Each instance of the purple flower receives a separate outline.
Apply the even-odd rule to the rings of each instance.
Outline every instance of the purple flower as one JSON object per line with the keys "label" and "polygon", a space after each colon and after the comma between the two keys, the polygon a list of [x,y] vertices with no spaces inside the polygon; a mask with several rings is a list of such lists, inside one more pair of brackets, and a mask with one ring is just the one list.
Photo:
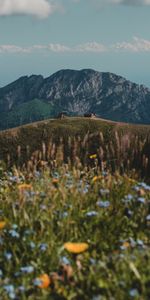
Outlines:
{"label": "purple flower", "polygon": [[45,252],[47,250],[48,246],[46,243],[42,243],[39,245],[39,249],[43,252]]}

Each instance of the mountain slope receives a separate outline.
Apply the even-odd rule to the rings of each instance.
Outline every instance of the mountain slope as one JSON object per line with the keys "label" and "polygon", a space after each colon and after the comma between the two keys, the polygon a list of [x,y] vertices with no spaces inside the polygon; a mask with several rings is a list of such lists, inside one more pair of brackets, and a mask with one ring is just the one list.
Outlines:
{"label": "mountain slope", "polygon": [[[111,73],[105,73],[99,72],[89,69],[79,71],[71,70],[63,70],[59,71],[45,79],[40,74],[39,76],[33,75],[29,77],[25,76],[10,84],[0,89],[0,129],[3,129],[43,119],[57,115],[61,110],[65,110],[72,115],[81,115],[87,112],[93,112],[103,118],[119,121],[137,123],[150,124],[150,90],[142,85],[138,85],[129,81],[124,78]],[[38,99],[42,105],[47,107],[44,114],[41,113],[41,105],[37,105],[37,101]],[[35,103],[35,108],[32,109],[32,118],[31,118],[29,102]],[[15,115],[15,122],[9,121],[12,115]],[[18,114],[21,110],[23,115],[26,114],[25,118],[22,117],[21,113]],[[24,112],[24,103],[27,110]]]}

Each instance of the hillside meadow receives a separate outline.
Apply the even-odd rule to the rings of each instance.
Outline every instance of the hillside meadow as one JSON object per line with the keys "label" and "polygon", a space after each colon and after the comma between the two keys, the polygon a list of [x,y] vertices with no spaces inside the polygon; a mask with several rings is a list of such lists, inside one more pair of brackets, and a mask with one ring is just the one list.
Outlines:
{"label": "hillside meadow", "polygon": [[127,300],[133,299],[146,300],[150,299],[150,187],[149,183],[150,167],[150,127],[116,123],[102,120],[77,118],[68,118],[61,120],[50,120],[36,123],[0,133],[0,274],[0,299],[5,300],[13,299],[18,300],[54,300]]}
{"label": "hillside meadow", "polygon": [[97,155],[97,162],[101,170],[108,168],[113,172],[117,170],[122,173],[132,171],[135,169],[138,174],[143,178],[149,179],[150,169],[150,126],[125,124],[126,123],[118,123],[104,120],[85,118],[72,118],[61,119],[63,120],[54,119],[35,123],[0,132],[0,159],[4,161],[8,167],[14,164],[20,166],[32,164],[43,161],[57,160],[57,162],[74,163],[79,160],[84,166],[90,164],[89,157],[93,153]]}

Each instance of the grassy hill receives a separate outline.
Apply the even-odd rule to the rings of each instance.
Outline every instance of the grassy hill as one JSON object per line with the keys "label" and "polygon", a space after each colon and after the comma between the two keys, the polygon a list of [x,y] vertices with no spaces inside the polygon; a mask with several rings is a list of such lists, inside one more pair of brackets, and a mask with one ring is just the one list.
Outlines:
{"label": "grassy hill", "polygon": [[132,125],[104,120],[85,118],[66,118],[61,120],[57,119],[51,119],[31,124],[0,132],[0,159],[7,161],[9,165],[16,164],[22,164],[32,157],[32,161],[36,161],[54,159],[67,162],[69,160],[73,163],[79,158],[84,165],[90,163],[89,156],[93,153],[97,155],[98,162],[101,167],[111,167],[112,170],[116,170],[117,168],[121,168],[122,172],[126,169],[130,170],[134,168],[140,171],[144,176],[148,176],[150,165],[150,126],[142,125]]}

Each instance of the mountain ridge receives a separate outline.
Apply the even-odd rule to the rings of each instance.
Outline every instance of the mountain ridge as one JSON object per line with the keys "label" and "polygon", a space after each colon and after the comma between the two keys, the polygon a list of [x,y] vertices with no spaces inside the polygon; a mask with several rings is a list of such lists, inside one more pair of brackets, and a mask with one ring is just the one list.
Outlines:
{"label": "mountain ridge", "polygon": [[[92,69],[73,70],[71,69],[63,69],[45,78],[41,75],[24,76],[0,89],[0,129],[5,129],[17,126],[55,116],[62,110],[66,110],[69,115],[82,115],[87,112],[93,112],[105,119],[116,121],[144,124],[150,124],[150,89],[144,86],[132,82],[121,76],[108,72],[99,72]],[[26,117],[24,110],[24,104],[26,108]],[[31,102],[36,104],[32,107]],[[42,109],[42,115],[39,114]]]}

